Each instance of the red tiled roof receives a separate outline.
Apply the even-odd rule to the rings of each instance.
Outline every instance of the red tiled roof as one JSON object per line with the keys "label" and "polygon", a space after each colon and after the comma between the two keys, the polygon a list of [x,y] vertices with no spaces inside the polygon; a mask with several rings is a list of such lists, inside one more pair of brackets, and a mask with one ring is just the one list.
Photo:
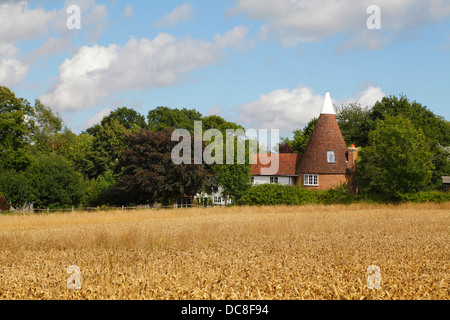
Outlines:
{"label": "red tiled roof", "polygon": [[[277,154],[279,157],[279,165],[278,172],[273,175],[280,176],[293,176],[297,175],[296,170],[300,160],[301,156],[300,154],[292,153],[283,153]],[[253,164],[251,168],[251,175],[261,175],[261,168],[269,168],[271,164],[263,165],[260,161],[259,153],[252,156],[254,160],[256,156],[256,164]],[[270,155],[268,155],[269,159],[270,161]]]}
{"label": "red tiled roof", "polygon": [[[348,167],[346,160],[346,154],[347,148],[334,114],[321,114],[306,147],[299,165],[298,174],[305,174],[309,173],[314,174],[345,174]],[[335,152],[335,163],[327,163],[327,151],[329,150]]]}

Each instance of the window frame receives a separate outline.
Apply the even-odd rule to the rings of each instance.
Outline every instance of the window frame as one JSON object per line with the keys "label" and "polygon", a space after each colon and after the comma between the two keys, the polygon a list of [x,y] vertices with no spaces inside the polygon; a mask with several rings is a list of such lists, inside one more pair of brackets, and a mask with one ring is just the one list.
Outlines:
{"label": "window frame", "polygon": [[[335,152],[334,150],[327,150],[327,163],[332,164],[336,163]],[[330,155],[332,155],[332,159],[331,160],[333,161],[330,161]]]}
{"label": "window frame", "polygon": [[317,174],[304,174],[304,178],[303,183],[304,186],[319,186],[319,175]]}
{"label": "window frame", "polygon": [[277,184],[278,182],[278,177],[271,176],[270,179],[270,183],[272,184],[273,183]]}

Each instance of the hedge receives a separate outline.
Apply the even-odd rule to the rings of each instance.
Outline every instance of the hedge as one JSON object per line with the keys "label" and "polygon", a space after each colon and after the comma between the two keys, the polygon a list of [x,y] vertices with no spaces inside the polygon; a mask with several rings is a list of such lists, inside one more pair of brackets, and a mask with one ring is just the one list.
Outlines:
{"label": "hedge", "polygon": [[437,203],[450,202],[450,193],[446,193],[439,191],[422,191],[415,193],[402,194],[394,198],[392,195],[378,194],[355,195],[349,192],[347,188],[343,185],[327,190],[311,190],[297,186],[276,184],[262,184],[260,185],[252,186],[239,201],[238,205],[293,205],[316,204],[341,204],[364,203],[401,203],[410,202],[414,203],[433,202]]}

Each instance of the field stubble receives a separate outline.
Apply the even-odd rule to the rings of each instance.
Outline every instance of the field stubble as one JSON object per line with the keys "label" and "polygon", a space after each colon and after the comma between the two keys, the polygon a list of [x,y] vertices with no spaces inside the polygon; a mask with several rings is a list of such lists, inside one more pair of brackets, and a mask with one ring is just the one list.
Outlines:
{"label": "field stubble", "polygon": [[[449,239],[450,203],[445,204],[387,205],[240,207],[225,208],[67,213],[63,214],[0,216],[0,299],[449,299]],[[378,265],[381,270],[381,289],[367,288],[368,265]],[[68,265],[78,265],[81,271],[81,289],[68,290]]]}

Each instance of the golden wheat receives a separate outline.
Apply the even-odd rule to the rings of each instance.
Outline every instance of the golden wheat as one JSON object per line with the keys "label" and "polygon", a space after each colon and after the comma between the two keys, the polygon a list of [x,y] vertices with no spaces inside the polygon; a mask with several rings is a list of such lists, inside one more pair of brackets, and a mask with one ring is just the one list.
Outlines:
{"label": "golden wheat", "polygon": [[[301,206],[208,208],[161,210],[65,213],[34,215],[0,216],[0,299],[449,299],[449,242],[450,203],[444,204],[402,205]],[[67,281],[72,275],[66,272],[69,265],[79,266],[81,273],[81,289],[68,289]],[[380,266],[381,289],[369,289],[367,268],[371,265]]]}

